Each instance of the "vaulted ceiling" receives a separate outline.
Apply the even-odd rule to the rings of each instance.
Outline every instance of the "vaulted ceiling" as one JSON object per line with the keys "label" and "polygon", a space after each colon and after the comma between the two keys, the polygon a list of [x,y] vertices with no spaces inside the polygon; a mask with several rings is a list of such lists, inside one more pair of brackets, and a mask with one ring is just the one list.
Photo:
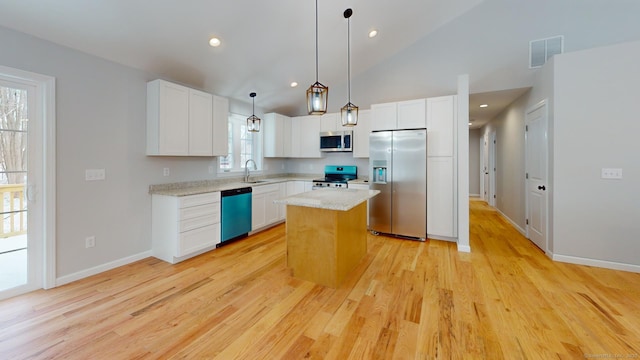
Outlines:
{"label": "vaulted ceiling", "polygon": [[[530,87],[536,70],[528,68],[529,40],[564,35],[564,52],[640,39],[640,1],[628,0],[354,0],[318,0],[319,36],[319,81],[329,86],[329,111],[337,111],[347,100],[347,24],[342,11],[352,7],[351,30],[352,102],[366,109],[373,103],[456,93],[457,74],[470,74],[470,93],[494,93],[508,103],[524,91],[503,91]],[[289,115],[302,115],[305,111],[304,95],[307,87],[315,81],[315,0],[184,0],[113,0],[105,1],[68,0],[50,1],[28,0],[0,0],[0,25],[119,63],[144,70],[164,78],[249,103],[248,92],[257,91],[256,107]],[[223,43],[215,49],[207,44],[211,36],[218,36]],[[371,29],[378,29],[379,35],[373,38],[366,36]],[[295,89],[289,86],[292,80],[300,83]]]}

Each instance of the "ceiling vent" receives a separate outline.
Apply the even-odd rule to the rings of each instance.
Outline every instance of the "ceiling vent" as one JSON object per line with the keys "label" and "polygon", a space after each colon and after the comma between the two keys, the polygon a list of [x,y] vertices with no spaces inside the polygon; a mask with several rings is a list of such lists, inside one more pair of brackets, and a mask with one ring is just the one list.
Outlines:
{"label": "ceiling vent", "polygon": [[529,48],[529,69],[538,68],[545,64],[547,60],[551,58],[554,55],[563,53],[563,36],[556,36],[548,38],[530,41]]}

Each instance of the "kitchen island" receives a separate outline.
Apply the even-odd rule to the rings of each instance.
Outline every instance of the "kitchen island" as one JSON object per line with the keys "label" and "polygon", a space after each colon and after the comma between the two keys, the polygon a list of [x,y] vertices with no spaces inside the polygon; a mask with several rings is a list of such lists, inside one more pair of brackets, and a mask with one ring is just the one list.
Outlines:
{"label": "kitchen island", "polygon": [[286,225],[287,237],[287,266],[292,269],[294,277],[310,281],[336,289],[367,253],[367,200],[377,195],[378,190],[332,189],[320,189],[299,194],[274,201],[287,205]]}

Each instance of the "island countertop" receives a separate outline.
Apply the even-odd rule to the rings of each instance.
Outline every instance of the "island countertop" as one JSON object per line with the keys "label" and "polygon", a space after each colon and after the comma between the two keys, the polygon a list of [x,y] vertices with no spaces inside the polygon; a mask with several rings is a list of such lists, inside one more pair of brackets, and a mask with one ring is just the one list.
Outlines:
{"label": "island countertop", "polygon": [[347,211],[361,203],[379,194],[380,190],[339,189],[341,188],[325,188],[306,192],[275,200],[274,203],[316,208],[332,210]]}

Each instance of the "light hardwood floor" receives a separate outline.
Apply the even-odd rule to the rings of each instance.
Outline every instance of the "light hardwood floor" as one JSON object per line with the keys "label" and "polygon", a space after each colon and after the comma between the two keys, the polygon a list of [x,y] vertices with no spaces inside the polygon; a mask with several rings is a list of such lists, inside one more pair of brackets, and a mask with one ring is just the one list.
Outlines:
{"label": "light hardwood floor", "polygon": [[176,358],[199,359],[392,359],[532,359],[637,358],[640,351],[640,274],[552,262],[482,201],[471,201],[471,253],[458,253],[455,244],[439,241],[417,242],[369,235],[369,254],[340,288],[332,289],[292,278],[285,266],[285,226],[280,226],[174,266],[151,258],[48,291],[39,291],[0,302],[0,359],[137,359]]}

